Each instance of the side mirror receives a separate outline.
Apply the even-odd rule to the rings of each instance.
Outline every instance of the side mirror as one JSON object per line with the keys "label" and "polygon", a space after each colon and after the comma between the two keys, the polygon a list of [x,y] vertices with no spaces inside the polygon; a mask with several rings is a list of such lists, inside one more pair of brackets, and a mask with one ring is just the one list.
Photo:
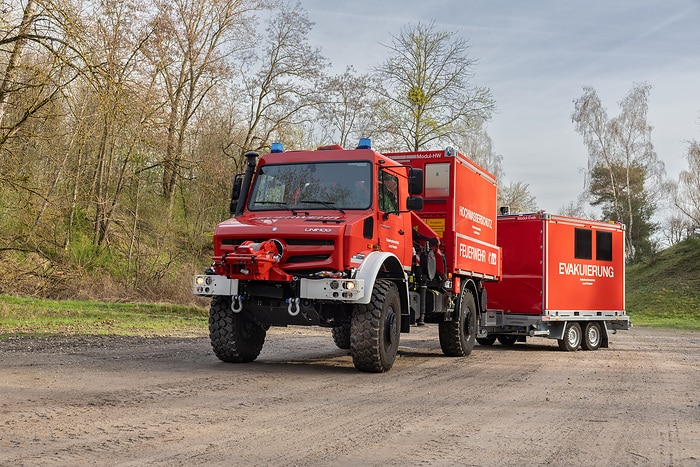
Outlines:
{"label": "side mirror", "polygon": [[423,209],[424,205],[424,201],[422,197],[416,196],[409,196],[406,201],[407,207],[408,210],[417,211],[419,211]]}
{"label": "side mirror", "polygon": [[237,174],[234,179],[232,187],[230,206],[230,214],[233,215],[236,210],[237,203],[240,196],[241,188],[243,180],[243,174]]}
{"label": "side mirror", "polygon": [[423,191],[423,169],[410,168],[408,176],[408,190],[411,195],[417,194],[421,194]]}

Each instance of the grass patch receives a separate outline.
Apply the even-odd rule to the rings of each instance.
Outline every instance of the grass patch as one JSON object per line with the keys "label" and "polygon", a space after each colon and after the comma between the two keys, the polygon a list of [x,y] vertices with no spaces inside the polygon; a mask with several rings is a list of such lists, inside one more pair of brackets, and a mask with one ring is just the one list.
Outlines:
{"label": "grass patch", "polygon": [[51,300],[0,295],[0,337],[11,335],[31,335],[35,336],[56,334],[65,335],[114,335],[137,336],[172,336],[195,335],[206,333],[208,324],[208,313],[206,309],[193,306],[182,306],[169,304],[109,303],[90,301]]}
{"label": "grass patch", "polygon": [[[111,303],[92,301],[53,300],[0,295],[0,338],[12,335],[96,335],[162,336],[206,335],[208,324],[208,312],[205,308],[170,304],[124,303]],[[700,330],[700,239],[691,239],[665,250],[649,263],[633,265],[627,268],[627,312],[634,326],[645,326],[694,330]]]}
{"label": "grass patch", "polygon": [[627,311],[634,325],[700,330],[700,239],[689,239],[661,252],[652,262],[628,266],[626,281],[627,288],[626,305]]}

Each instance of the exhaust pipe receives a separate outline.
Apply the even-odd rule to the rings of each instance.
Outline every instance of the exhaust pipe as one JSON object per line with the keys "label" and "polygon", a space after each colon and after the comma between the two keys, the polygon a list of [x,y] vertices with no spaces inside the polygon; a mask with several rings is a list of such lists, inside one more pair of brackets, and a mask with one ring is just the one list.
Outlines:
{"label": "exhaust pipe", "polygon": [[250,151],[243,154],[247,159],[247,165],[240,191],[239,197],[236,206],[235,212],[233,213],[234,217],[238,216],[242,213],[248,198],[248,194],[256,165],[256,160],[259,156],[258,152]]}

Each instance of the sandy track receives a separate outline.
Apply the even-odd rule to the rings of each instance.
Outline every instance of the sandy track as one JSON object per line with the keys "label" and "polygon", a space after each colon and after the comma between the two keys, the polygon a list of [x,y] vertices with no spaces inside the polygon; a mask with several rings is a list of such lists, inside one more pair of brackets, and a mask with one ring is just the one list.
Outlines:
{"label": "sandy track", "polygon": [[700,333],[636,329],[611,336],[611,348],[590,352],[559,352],[555,342],[537,338],[513,347],[477,347],[469,358],[442,357],[434,324],[402,335],[401,353],[390,373],[366,374],[356,372],[347,353],[334,347],[329,330],[317,328],[271,329],[258,361],[242,365],[223,364],[213,356],[206,336],[187,338],[64,337],[43,339],[15,338],[0,341],[0,465],[42,464],[159,465],[211,464],[262,465],[700,465]]}

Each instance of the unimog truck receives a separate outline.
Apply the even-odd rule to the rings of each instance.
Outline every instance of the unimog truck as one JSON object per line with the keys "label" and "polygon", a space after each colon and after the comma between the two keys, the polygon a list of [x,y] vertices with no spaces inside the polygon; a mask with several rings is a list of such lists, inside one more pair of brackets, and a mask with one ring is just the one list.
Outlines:
{"label": "unimog truck", "polygon": [[448,356],[467,356],[473,349],[478,331],[479,317],[487,311],[484,283],[501,279],[501,252],[496,243],[496,182],[494,176],[454,150],[380,154],[372,149],[370,140],[363,138],[355,150],[346,150],[337,145],[321,147],[313,151],[284,151],[279,143],[273,144],[270,154],[247,153],[247,170],[234,179],[230,207],[232,216],[215,227],[213,263],[204,274],[194,276],[193,294],[211,297],[209,327],[211,344],[217,357],[226,362],[251,362],[259,356],[270,326],[327,326],[337,347],[350,350],[355,368],[365,372],[385,372],[391,368],[397,355],[400,333],[409,333],[412,326],[437,322],[438,336],[443,353]]}

